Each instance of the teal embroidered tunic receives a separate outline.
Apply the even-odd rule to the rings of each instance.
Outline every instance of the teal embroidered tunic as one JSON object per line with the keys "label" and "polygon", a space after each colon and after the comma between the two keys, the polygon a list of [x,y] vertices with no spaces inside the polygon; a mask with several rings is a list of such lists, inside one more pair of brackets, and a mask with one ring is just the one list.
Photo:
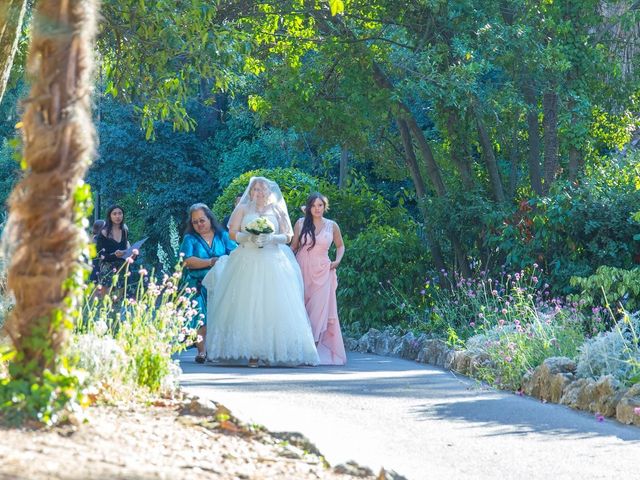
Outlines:
{"label": "teal embroidered tunic", "polygon": [[[210,259],[214,257],[219,257],[229,253],[237,247],[237,243],[230,239],[228,232],[218,232],[214,235],[211,246],[197,233],[190,233],[185,235],[180,250],[185,260],[191,257],[195,257],[203,259]],[[183,274],[183,281],[187,287],[195,288],[197,292],[192,298],[198,302],[197,309],[202,316],[198,315],[193,318],[188,328],[197,328],[201,324],[206,323],[207,294],[206,289],[201,283],[203,279],[211,268],[209,267],[201,269],[189,269],[185,268]]]}

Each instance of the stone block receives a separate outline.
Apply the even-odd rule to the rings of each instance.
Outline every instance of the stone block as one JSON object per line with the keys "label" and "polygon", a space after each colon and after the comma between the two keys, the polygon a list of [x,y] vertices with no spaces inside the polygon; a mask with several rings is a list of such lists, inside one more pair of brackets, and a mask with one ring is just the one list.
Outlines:
{"label": "stone block", "polygon": [[618,421],[627,424],[632,424],[640,427],[640,383],[638,383],[629,388],[622,397],[616,406],[616,417]]}

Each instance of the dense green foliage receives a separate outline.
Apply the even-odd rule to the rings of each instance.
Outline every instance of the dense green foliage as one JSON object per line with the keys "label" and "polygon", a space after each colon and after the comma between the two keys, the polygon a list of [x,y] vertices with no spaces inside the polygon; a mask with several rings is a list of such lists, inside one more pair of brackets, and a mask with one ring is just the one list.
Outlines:
{"label": "dense green foliage", "polygon": [[419,236],[414,223],[410,222],[401,229],[385,225],[371,224],[351,241],[347,243],[347,254],[339,273],[339,284],[338,299],[341,318],[357,332],[372,327],[381,327],[387,324],[396,324],[405,317],[410,305],[416,303],[420,297],[419,291],[423,286],[423,281],[428,273],[429,257]]}
{"label": "dense green foliage", "polygon": [[537,262],[546,269],[549,282],[553,285],[556,292],[566,294],[573,291],[569,281],[572,276],[586,277],[594,273],[598,266],[603,265],[620,268],[630,268],[637,263],[640,244],[634,238],[640,225],[633,215],[640,209],[640,192],[635,183],[639,177],[637,153],[627,158],[616,160],[599,167],[590,175],[584,177],[579,185],[560,185],[547,197],[521,204],[518,209],[504,216],[487,215],[483,217],[487,223],[486,246],[504,253],[503,257],[512,268],[524,268]]}
{"label": "dense green foliage", "polygon": [[[307,191],[319,189],[333,202],[329,215],[338,220],[347,238],[353,240],[370,225],[390,226],[403,233],[416,230],[422,241],[419,254],[433,270],[435,246],[439,248],[449,274],[474,262],[491,271],[516,270],[540,263],[554,293],[578,292],[568,279],[592,275],[600,265],[626,269],[634,267],[638,251],[633,213],[640,210],[635,157],[606,156],[627,143],[636,120],[638,83],[635,65],[623,63],[618,48],[620,35],[629,34],[638,12],[621,9],[612,18],[599,15],[594,2],[533,2],[514,0],[495,5],[473,0],[401,4],[387,0],[332,2],[267,1],[224,4],[197,1],[175,6],[158,1],[109,0],[103,3],[104,26],[98,43],[104,59],[97,101],[100,155],[89,176],[101,215],[114,202],[123,203],[133,238],[151,237],[144,254],[153,262],[157,243],[169,252],[168,225],[172,216],[182,230],[186,208],[197,200],[215,204],[219,217],[229,213],[236,190],[242,190],[246,171],[292,167],[316,178],[301,182],[299,196],[287,193],[293,221]],[[7,115],[0,127],[4,139],[12,138],[17,117],[16,100],[24,92],[16,79],[0,107]],[[398,128],[403,121],[410,127],[409,137],[420,177],[410,174],[409,153]],[[7,190],[13,169],[6,140],[0,150],[0,168],[7,170]],[[341,153],[346,151],[348,188],[339,190]],[[15,66],[21,70],[24,47]],[[173,128],[157,120],[170,120]]]}
{"label": "dense green foliage", "polygon": [[182,223],[188,206],[198,201],[210,201],[216,191],[214,183],[208,171],[207,152],[203,143],[194,132],[187,133],[173,132],[169,125],[157,125],[155,142],[147,142],[133,108],[105,98],[101,100],[100,107],[101,114],[98,129],[100,137],[99,155],[89,173],[88,180],[96,197],[97,217],[105,214],[110,205],[117,203],[122,205],[125,211],[125,220],[130,229],[132,241],[144,236],[150,236],[148,247],[167,240],[168,225],[171,215]]}
{"label": "dense green foliage", "polygon": [[[393,324],[465,340],[474,333],[478,314],[494,309],[484,329],[494,335],[489,353],[496,362],[515,344],[519,361],[503,362],[502,384],[516,386],[518,376],[545,355],[575,352],[575,333],[592,335],[611,324],[579,311],[607,304],[638,308],[640,172],[632,141],[638,142],[639,55],[627,55],[635,49],[640,10],[629,0],[605,10],[598,0],[488,2],[479,0],[401,2],[390,0],[264,0],[257,2],[103,0],[100,37],[101,72],[96,88],[96,121],[100,139],[99,156],[89,175],[99,218],[113,202],[123,205],[132,239],[150,236],[142,254],[154,264],[158,244],[168,253],[175,249],[177,234],[170,238],[171,218],[182,232],[187,206],[198,201],[210,204],[220,219],[230,213],[234,197],[245,189],[250,175],[264,175],[280,183],[294,222],[308,193],[319,189],[332,203],[328,215],[340,224],[348,249],[339,273],[339,304],[343,322],[354,329]],[[26,48],[22,41],[9,89],[0,106],[0,198],[3,202],[19,173],[13,156]],[[508,290],[480,301],[458,285],[459,273],[481,283],[533,268],[541,267],[535,288],[548,293],[534,306],[520,296],[516,308]],[[552,296],[574,294],[578,320],[546,325],[538,313],[557,308]],[[528,319],[529,331],[501,330],[495,309]],[[527,342],[529,332],[542,343]],[[157,362],[142,355],[141,364]]]}
{"label": "dense green foliage", "polygon": [[[567,281],[573,276],[589,277],[599,265],[628,269],[634,266],[636,223],[629,218],[639,208],[633,162],[605,156],[626,144],[635,125],[638,85],[637,67],[622,60],[619,39],[631,33],[638,11],[622,8],[604,17],[594,2],[535,2],[512,0],[495,5],[473,0],[400,4],[386,0],[333,2],[300,0],[222,3],[199,1],[170,5],[162,1],[107,0],[103,4],[104,27],[99,38],[103,67],[97,102],[101,154],[89,176],[101,214],[111,202],[124,205],[133,237],[150,236],[150,245],[162,244],[168,250],[168,219],[173,216],[181,227],[187,206],[196,201],[211,203],[241,174],[259,168],[295,168],[322,180],[316,187],[328,195],[334,205],[331,213],[341,224],[347,236],[354,238],[368,222],[398,228],[408,220],[397,214],[370,219],[368,191],[381,196],[391,209],[401,205],[409,211],[433,263],[438,248],[445,269],[468,272],[467,264],[478,262],[491,271],[523,268],[536,262],[544,266],[552,290],[565,294],[576,290]],[[11,138],[17,114],[13,106],[21,91],[16,80],[0,108],[9,113],[0,127],[4,139]],[[333,187],[344,173],[339,168],[341,152],[347,152],[346,174],[351,177],[351,187],[343,192]],[[10,173],[9,148],[4,142],[0,155],[0,165]],[[409,128],[410,152],[398,127],[404,122]],[[225,192],[221,217],[232,203]],[[418,173],[411,173],[411,154],[415,154]],[[14,70],[21,71],[24,52],[23,47]],[[144,253],[155,262],[153,247]],[[157,120],[171,121],[174,130]]]}

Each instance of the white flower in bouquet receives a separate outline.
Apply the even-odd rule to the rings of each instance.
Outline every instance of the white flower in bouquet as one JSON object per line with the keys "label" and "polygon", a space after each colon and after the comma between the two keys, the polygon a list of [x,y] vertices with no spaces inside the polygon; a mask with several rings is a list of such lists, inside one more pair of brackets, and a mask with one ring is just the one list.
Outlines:
{"label": "white flower in bouquet", "polygon": [[274,233],[275,227],[272,222],[268,219],[264,217],[258,217],[247,224],[245,228],[246,231],[255,235],[266,234]]}

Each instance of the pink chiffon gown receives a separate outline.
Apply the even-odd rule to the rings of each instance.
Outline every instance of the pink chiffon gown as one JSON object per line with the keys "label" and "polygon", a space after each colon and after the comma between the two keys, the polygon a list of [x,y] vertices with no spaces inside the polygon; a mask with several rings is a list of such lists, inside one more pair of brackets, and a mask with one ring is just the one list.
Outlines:
{"label": "pink chiffon gown", "polygon": [[316,236],[316,245],[309,250],[310,239],[307,240],[307,244],[299,248],[296,257],[301,269],[304,283],[304,293],[305,305],[311,324],[313,335],[315,340],[321,365],[346,365],[346,355],[338,317],[336,294],[337,286],[337,279],[336,270],[330,270],[331,261],[328,255],[328,251],[333,241],[333,222],[327,219],[325,225]]}

